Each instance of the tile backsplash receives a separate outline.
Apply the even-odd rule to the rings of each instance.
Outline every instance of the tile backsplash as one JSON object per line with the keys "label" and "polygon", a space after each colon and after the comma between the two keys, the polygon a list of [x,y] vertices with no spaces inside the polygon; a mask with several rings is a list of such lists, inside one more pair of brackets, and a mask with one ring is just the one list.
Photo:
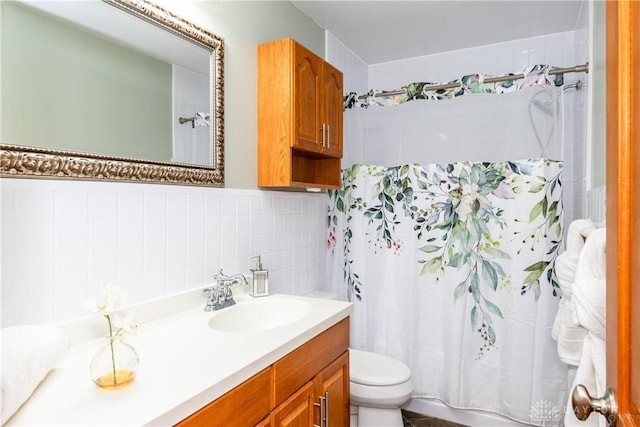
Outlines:
{"label": "tile backsplash", "polygon": [[326,195],[147,184],[19,179],[1,179],[1,311],[2,326],[32,323],[50,323],[87,315],[80,302],[84,298],[98,296],[100,285],[109,282],[117,284],[127,292],[127,303],[135,303],[212,283],[212,276],[222,267],[226,273],[249,273],[251,256],[262,255],[263,265],[270,270],[270,290],[274,293],[304,294],[322,287],[325,276]]}

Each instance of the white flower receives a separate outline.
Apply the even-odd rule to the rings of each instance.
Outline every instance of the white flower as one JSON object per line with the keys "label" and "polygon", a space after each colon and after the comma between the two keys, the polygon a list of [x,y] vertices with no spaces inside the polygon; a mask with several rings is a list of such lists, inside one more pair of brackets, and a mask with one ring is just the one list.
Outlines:
{"label": "white flower", "polygon": [[113,325],[117,330],[116,334],[124,333],[131,334],[135,332],[138,328],[139,324],[133,321],[133,313],[130,311],[123,314],[115,313],[111,315],[111,318]]}
{"label": "white flower", "polygon": [[118,286],[108,283],[102,287],[103,294],[101,300],[89,299],[83,300],[83,305],[91,312],[102,314],[108,314],[112,313],[118,309],[124,300],[125,294]]}
{"label": "white flower", "polygon": [[125,293],[117,286],[109,283],[102,286],[102,300],[86,299],[82,301],[84,306],[91,312],[104,316],[107,320],[109,327],[109,336],[113,337],[125,333],[132,333],[138,329],[139,325],[133,321],[133,313],[129,312],[121,312],[119,310],[125,299]]}

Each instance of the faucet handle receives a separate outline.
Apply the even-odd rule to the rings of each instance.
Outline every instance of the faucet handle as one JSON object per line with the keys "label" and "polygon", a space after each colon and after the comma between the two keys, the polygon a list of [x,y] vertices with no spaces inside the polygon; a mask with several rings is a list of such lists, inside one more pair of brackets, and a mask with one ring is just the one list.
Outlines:
{"label": "faucet handle", "polygon": [[205,311],[209,311],[213,310],[215,306],[218,302],[218,300],[220,293],[218,289],[214,287],[208,287],[210,288],[205,288],[202,290],[203,294],[206,294],[207,299],[207,303],[204,309]]}
{"label": "faucet handle", "polygon": [[227,278],[227,276],[223,273],[223,269],[221,267],[218,272],[219,273],[214,274],[213,279],[216,280],[218,286],[220,286]]}
{"label": "faucet handle", "polygon": [[233,282],[226,282],[224,285],[224,299],[227,300],[232,299],[233,297],[232,289],[231,286]]}
{"label": "faucet handle", "polygon": [[219,290],[215,287],[207,287],[209,288],[204,288],[202,291],[202,293],[207,295],[207,296],[210,300],[214,300],[217,299],[218,294]]}

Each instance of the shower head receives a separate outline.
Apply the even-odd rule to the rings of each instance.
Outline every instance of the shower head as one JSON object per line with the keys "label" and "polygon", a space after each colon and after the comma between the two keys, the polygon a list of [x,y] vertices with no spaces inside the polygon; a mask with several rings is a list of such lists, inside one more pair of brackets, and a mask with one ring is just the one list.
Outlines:
{"label": "shower head", "polygon": [[552,99],[546,100],[548,101],[543,102],[537,99],[533,99],[531,102],[532,106],[533,105],[540,111],[547,115],[552,116],[554,115],[554,112],[552,108],[552,104],[553,100]]}

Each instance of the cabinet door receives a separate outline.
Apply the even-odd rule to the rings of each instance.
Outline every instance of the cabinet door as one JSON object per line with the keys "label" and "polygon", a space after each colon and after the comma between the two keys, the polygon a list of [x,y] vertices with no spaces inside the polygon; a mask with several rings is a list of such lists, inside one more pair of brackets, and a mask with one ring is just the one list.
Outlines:
{"label": "cabinet door", "polygon": [[349,344],[349,318],[345,318],[321,334],[313,338],[273,364],[273,377],[275,384],[273,391],[274,406],[278,405],[301,387],[314,378],[328,366],[332,365],[337,359],[347,351]]}
{"label": "cabinet door", "polygon": [[323,154],[342,159],[343,153],[343,76],[341,72],[329,64],[325,62],[323,74],[323,122],[327,127],[327,132],[325,136],[325,141]]}
{"label": "cabinet door", "polygon": [[314,389],[313,382],[309,382],[301,388],[286,400],[282,404],[272,411],[270,427],[308,427],[313,425],[314,405],[314,398],[313,393]]}
{"label": "cabinet door", "polygon": [[295,123],[295,136],[292,142],[293,147],[306,151],[315,152],[322,152],[323,125],[322,108],[322,74],[323,60],[296,42],[295,47],[294,92],[293,97],[295,105],[294,111]]}
{"label": "cabinet door", "polygon": [[[328,423],[331,427],[349,427],[349,407],[350,403],[349,398],[350,394],[349,385],[349,361],[348,352],[346,352],[320,372],[315,379],[315,388],[317,396],[327,396],[327,401],[325,404],[328,409],[327,413]],[[320,418],[320,411],[317,407],[316,412],[316,419]]]}
{"label": "cabinet door", "polygon": [[270,400],[269,390],[271,377],[269,367],[262,371],[211,403],[177,424],[178,427],[226,427],[232,425],[238,427],[250,427],[269,414]]}

